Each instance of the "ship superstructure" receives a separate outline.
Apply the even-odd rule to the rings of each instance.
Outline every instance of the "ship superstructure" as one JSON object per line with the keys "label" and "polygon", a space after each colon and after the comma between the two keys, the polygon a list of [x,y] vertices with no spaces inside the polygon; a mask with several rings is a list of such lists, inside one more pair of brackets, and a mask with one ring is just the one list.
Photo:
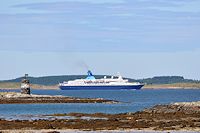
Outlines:
{"label": "ship superstructure", "polygon": [[108,76],[104,76],[104,78],[98,79],[95,78],[91,71],[88,71],[88,74],[86,78],[84,79],[78,79],[71,81],[64,81],[63,83],[59,83],[59,85],[60,89],[65,90],[112,90],[129,89],[140,89],[145,85],[138,82],[130,83],[127,79],[123,79],[121,75],[118,74],[118,76],[112,76],[109,78],[106,77]]}

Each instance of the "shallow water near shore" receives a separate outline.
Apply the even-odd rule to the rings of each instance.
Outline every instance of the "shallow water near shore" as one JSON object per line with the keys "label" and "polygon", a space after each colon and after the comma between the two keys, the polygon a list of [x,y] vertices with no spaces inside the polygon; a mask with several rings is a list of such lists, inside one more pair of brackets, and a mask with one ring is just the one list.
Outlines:
{"label": "shallow water near shore", "polygon": [[[194,89],[182,90],[184,89],[162,89],[158,90],[134,90],[102,91],[74,91],[52,90],[32,90],[32,94],[51,95],[60,95],[76,97],[89,98],[103,98],[113,100],[122,101],[118,104],[109,104],[93,103],[87,104],[89,103],[77,103],[45,104],[0,104],[0,118],[18,118],[25,115],[38,115],[64,113],[70,113],[74,112],[83,113],[107,113],[114,114],[119,113],[134,112],[142,110],[145,108],[151,107],[158,104],[166,104],[176,102],[183,102],[200,101],[200,90]],[[14,90],[19,91],[20,90]]]}

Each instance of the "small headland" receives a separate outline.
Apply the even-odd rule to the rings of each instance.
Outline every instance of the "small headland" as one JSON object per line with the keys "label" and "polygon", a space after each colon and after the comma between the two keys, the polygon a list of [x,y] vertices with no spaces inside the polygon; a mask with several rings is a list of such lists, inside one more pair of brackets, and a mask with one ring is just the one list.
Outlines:
{"label": "small headland", "polygon": [[0,92],[0,104],[23,104],[40,103],[112,103],[118,103],[117,101],[102,99],[104,98],[84,98],[70,97],[58,95],[53,96],[49,95],[40,95],[30,94],[32,95],[18,93],[14,92]]}
{"label": "small headland", "polygon": [[111,114],[105,114],[101,113],[91,114],[76,113],[64,114],[59,114],[49,115],[52,117],[63,117],[63,119],[53,119],[46,120],[48,119],[30,120],[6,120],[0,119],[0,130],[12,130],[16,129],[37,130],[45,129],[60,130],[68,130],[68,129],[88,131],[107,130],[121,130],[119,131],[126,130],[149,130],[170,131],[174,130],[183,131],[200,131],[200,100],[199,102],[181,103],[176,103],[165,105],[158,105],[148,109],[141,111],[133,113]]}

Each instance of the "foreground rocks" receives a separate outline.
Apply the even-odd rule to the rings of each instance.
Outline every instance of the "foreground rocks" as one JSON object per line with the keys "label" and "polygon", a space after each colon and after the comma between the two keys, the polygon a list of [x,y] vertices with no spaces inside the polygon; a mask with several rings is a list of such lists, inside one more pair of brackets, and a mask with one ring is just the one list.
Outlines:
{"label": "foreground rocks", "polygon": [[65,119],[43,120],[14,120],[10,121],[6,120],[0,120],[0,130],[13,129],[31,129],[35,130],[42,129],[52,129],[56,130],[65,129],[78,129],[86,131],[93,130],[127,130],[131,129],[150,130],[183,130],[200,131],[200,102],[195,102],[193,103],[178,103],[166,105],[158,105],[153,107],[149,109],[146,109],[142,111],[134,113],[113,114],[104,114],[100,113],[92,114],[72,113],[68,114],[55,114],[50,116],[68,116],[75,117],[75,119]]}
{"label": "foreground rocks", "polygon": [[57,95],[58,96],[42,95],[36,95],[30,94],[32,95],[18,93],[12,92],[1,92],[0,95],[0,104],[21,104],[38,103],[117,103],[117,101],[108,100],[100,98],[83,98],[69,97]]}

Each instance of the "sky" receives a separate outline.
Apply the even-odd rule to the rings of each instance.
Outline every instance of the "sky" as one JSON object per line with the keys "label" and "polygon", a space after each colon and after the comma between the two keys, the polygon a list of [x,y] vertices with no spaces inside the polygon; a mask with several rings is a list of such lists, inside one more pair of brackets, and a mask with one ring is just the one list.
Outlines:
{"label": "sky", "polygon": [[67,75],[76,74],[85,74],[89,68],[95,74],[115,74],[119,71],[123,76],[137,79],[158,76],[169,76],[178,75],[187,78],[200,80],[200,4],[200,0],[106,0],[0,0],[0,61],[0,80],[11,79],[22,76],[27,73],[31,76]]}

